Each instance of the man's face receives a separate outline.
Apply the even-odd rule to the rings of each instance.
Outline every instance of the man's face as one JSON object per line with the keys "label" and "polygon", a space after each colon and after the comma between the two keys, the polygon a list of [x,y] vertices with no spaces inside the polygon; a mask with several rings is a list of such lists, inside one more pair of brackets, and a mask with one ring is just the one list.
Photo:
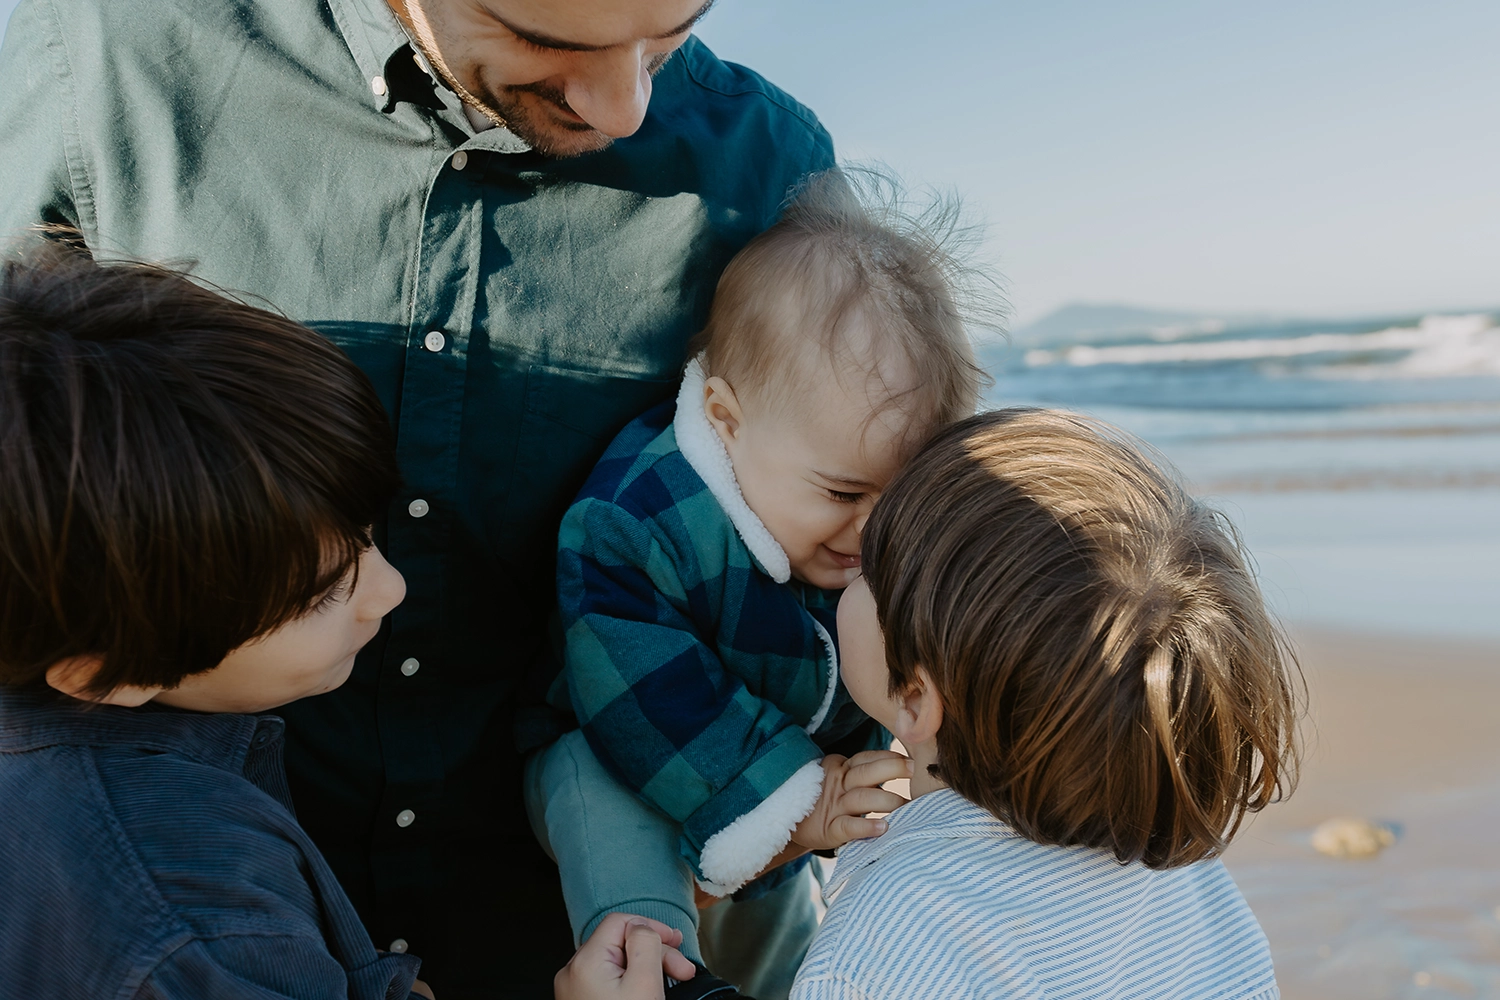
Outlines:
{"label": "man's face", "polygon": [[438,72],[505,119],[507,126],[539,152],[554,156],[572,156],[604,149],[613,139],[634,134],[643,120],[652,90],[651,77],[684,42],[710,4],[700,0],[388,0]]}

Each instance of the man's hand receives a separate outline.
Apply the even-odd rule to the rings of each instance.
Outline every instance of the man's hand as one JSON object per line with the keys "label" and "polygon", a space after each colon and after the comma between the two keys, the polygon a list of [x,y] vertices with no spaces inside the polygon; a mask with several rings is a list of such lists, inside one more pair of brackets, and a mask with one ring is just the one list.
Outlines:
{"label": "man's hand", "polygon": [[419,979],[414,982],[411,992],[416,994],[429,1000],[435,1000],[435,997],[430,987]]}
{"label": "man's hand", "polygon": [[674,947],[682,942],[681,932],[651,919],[620,913],[612,913],[605,917],[568,963],[554,978],[555,1000],[662,1000],[664,993],[663,973],[679,981],[692,979],[697,969]]}
{"label": "man's hand", "polygon": [[839,847],[852,840],[878,836],[887,830],[884,819],[864,819],[868,812],[891,812],[908,800],[880,787],[885,782],[912,777],[912,762],[906,756],[890,751],[864,751],[848,759],[832,753],[823,759],[824,779],[822,792],[811,813],[798,824],[792,833],[792,842],[808,850],[826,850]]}

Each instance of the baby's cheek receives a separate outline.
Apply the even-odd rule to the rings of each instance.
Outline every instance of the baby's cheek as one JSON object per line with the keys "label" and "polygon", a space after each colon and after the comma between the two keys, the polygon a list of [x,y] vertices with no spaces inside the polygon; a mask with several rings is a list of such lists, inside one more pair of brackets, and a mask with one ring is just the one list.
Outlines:
{"label": "baby's cheek", "polygon": [[852,518],[852,509],[850,505],[840,504],[838,505],[829,505],[829,510],[821,511],[815,525],[809,525],[809,529],[816,538],[820,545],[830,544],[841,538],[846,532]]}

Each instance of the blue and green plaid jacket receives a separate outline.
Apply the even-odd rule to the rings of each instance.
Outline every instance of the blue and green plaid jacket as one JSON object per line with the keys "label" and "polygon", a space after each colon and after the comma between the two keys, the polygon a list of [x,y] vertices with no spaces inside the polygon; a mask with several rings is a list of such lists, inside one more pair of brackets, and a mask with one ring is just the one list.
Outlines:
{"label": "blue and green plaid jacket", "polygon": [[[562,522],[559,547],[559,600],[566,636],[566,673],[572,704],[593,751],[617,778],[683,827],[682,852],[709,891],[732,892],[785,845],[792,825],[809,811],[821,787],[821,768],[814,765],[837,740],[840,753],[889,741],[850,700],[838,677],[833,631],[837,594],[787,579],[782,552],[778,583],[751,550],[707,481],[721,473],[696,467],[679,446],[674,405],[668,402],[635,420],[615,438]],[[732,861],[704,864],[705,845],[740,818]],[[724,455],[721,474],[733,477]]]}

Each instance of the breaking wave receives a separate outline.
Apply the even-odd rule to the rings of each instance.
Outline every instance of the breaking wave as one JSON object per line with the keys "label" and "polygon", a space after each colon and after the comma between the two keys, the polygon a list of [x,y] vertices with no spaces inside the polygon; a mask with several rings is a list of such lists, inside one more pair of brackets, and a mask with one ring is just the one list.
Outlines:
{"label": "breaking wave", "polygon": [[1323,357],[1321,364],[1300,373],[1312,377],[1370,379],[1399,378],[1441,378],[1500,375],[1500,328],[1488,314],[1426,316],[1415,327],[1393,327],[1364,333],[1319,333],[1303,336],[1098,346],[1079,344],[1051,350],[1039,349],[1026,352],[1023,363],[1030,368],[1053,366],[1088,367],[1107,365],[1157,365],[1268,361]]}

